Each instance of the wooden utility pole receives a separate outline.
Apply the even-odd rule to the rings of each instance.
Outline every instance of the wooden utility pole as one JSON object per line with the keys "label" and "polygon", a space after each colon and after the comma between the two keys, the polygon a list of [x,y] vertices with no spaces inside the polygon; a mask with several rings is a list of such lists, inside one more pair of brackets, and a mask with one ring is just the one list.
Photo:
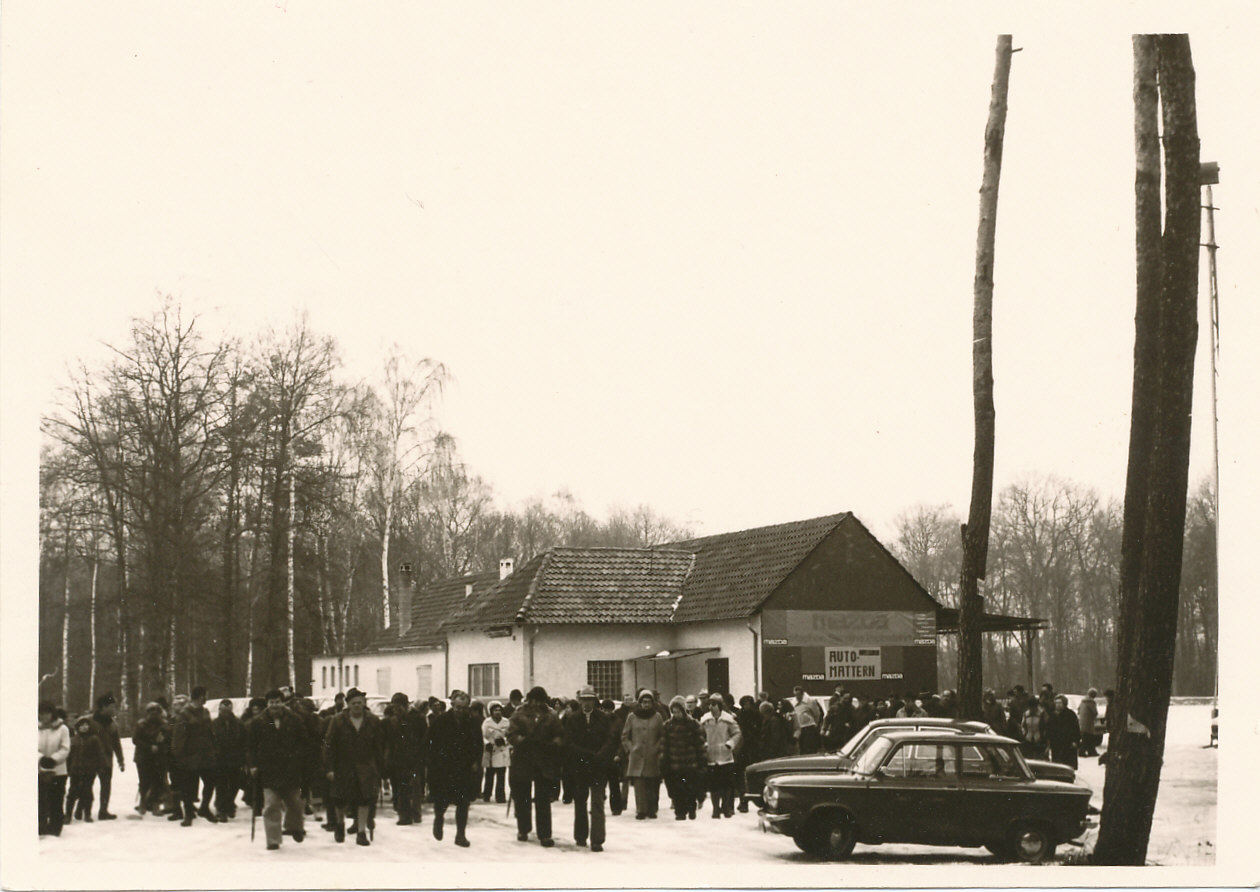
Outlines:
{"label": "wooden utility pole", "polygon": [[[1199,185],[1200,171],[1194,76],[1188,35],[1137,35],[1133,38],[1136,165],[1136,294],[1134,380],[1121,554],[1116,701],[1108,704],[1109,745],[1101,824],[1093,862],[1110,865],[1141,865],[1145,863],[1163,756],[1175,647],[1187,494],[1194,356],[1197,339],[1197,299],[1200,228]],[[1162,124],[1164,220],[1161,232],[1161,113]]]}
{"label": "wooden utility pole", "polygon": [[985,604],[978,591],[979,579],[985,577],[992,501],[995,429],[992,358],[992,303],[997,204],[1005,126],[1012,47],[1012,35],[999,35],[985,142],[973,301],[973,397],[975,440],[973,459],[973,477],[968,522],[962,526],[962,560],[960,576],[960,626],[958,695],[961,716],[978,719],[981,715],[982,665],[981,621]]}

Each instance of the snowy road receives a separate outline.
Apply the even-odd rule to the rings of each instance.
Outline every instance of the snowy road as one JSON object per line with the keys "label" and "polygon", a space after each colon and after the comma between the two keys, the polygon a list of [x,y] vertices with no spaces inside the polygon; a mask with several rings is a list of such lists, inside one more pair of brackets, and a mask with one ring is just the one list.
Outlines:
{"label": "snowy road", "polygon": [[[275,883],[322,885],[356,865],[408,867],[408,885],[431,885],[424,871],[442,869],[443,882],[495,884],[487,869],[500,876],[526,863],[543,865],[527,884],[544,883],[553,871],[600,871],[590,884],[677,885],[707,862],[722,866],[730,883],[730,869],[755,871],[762,885],[768,869],[771,883],[811,884],[820,870],[836,881],[843,866],[816,863],[798,851],[788,838],[759,832],[755,813],[737,814],[731,819],[714,820],[705,812],[695,821],[676,822],[664,807],[658,820],[636,821],[630,811],[609,820],[605,852],[597,854],[573,845],[572,807],[557,803],[553,810],[556,847],[545,851],[535,841],[516,842],[514,821],[499,804],[476,802],[471,809],[469,850],[453,846],[450,828],[443,843],[431,836],[432,809],[427,805],[422,825],[398,827],[388,806],[378,818],[375,844],[370,847],[340,844],[308,818],[308,837],[301,845],[287,838],[279,852],[266,851],[260,822],[257,839],[251,845],[249,812],[243,808],[235,821],[215,825],[199,820],[189,829],[159,817],[140,818],[133,810],[136,776],[131,765],[126,773],[114,775],[113,810],[120,815],[116,822],[68,825],[61,838],[36,839],[33,815],[30,836],[44,877],[66,868],[65,886],[88,884],[81,866],[93,865],[97,882],[140,886],[147,872],[116,876],[115,871],[138,861],[181,863],[184,884],[214,884],[258,863],[266,876],[285,876],[290,869],[298,872]],[[1152,863],[1167,865],[1212,865],[1215,834],[1217,750],[1206,748],[1209,706],[1174,706],[1150,853]],[[1003,867],[983,849],[858,845],[849,863],[849,867],[913,865],[1018,870],[1037,868]],[[1081,776],[1095,791],[1095,804],[1100,804],[1103,774],[1095,759],[1082,763]],[[647,864],[650,874],[635,875]]]}

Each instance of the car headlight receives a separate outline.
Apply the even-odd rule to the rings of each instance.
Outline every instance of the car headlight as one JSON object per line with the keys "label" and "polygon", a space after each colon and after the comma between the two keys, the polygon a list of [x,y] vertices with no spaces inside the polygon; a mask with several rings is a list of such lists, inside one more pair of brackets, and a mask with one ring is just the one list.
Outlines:
{"label": "car headlight", "polygon": [[763,791],[763,800],[767,808],[772,809],[777,808],[779,800],[779,791],[772,781],[766,784]]}

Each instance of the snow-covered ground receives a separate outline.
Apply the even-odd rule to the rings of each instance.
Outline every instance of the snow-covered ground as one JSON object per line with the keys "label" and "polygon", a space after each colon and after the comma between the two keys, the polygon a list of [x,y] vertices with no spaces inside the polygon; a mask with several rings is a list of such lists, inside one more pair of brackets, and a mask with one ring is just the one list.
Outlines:
{"label": "snow-covered ground", "polygon": [[[199,820],[189,829],[159,817],[142,818],[133,811],[137,777],[131,765],[125,774],[115,772],[112,808],[120,817],[114,822],[69,825],[60,838],[36,839],[33,808],[29,828],[35,870],[53,887],[188,887],[365,885],[370,870],[372,881],[384,885],[626,885],[630,886],[843,884],[843,877],[878,865],[883,876],[901,866],[910,872],[898,882],[935,884],[1002,883],[1003,872],[1054,869],[1001,865],[983,849],[943,848],[904,845],[858,846],[848,863],[822,865],[806,857],[785,837],[759,832],[754,812],[716,821],[703,812],[696,821],[674,822],[663,788],[661,818],[636,822],[631,811],[608,819],[608,837],[603,854],[576,847],[572,835],[572,807],[557,803],[553,810],[555,849],[516,841],[514,821],[500,804],[473,804],[466,850],[453,845],[451,829],[441,844],[431,836],[432,811],[427,805],[422,824],[398,828],[388,806],[379,817],[373,846],[340,845],[308,818],[308,838],[300,845],[287,838],[279,851],[266,851],[260,819],[257,838],[251,845],[249,812],[242,808],[234,822],[214,824]],[[1217,749],[1207,749],[1210,704],[1175,704],[1171,711],[1165,763],[1149,851],[1150,863],[1165,866],[1211,866],[1215,856]],[[1085,759],[1079,774],[1095,791],[1095,805],[1101,805],[1103,771],[1094,759]],[[1058,874],[1052,879],[1022,872],[1013,881],[1021,885],[1061,884],[1068,879]],[[927,867],[978,870],[974,880],[963,870],[946,881],[922,872]],[[1065,845],[1058,854],[1069,857],[1074,849]]]}

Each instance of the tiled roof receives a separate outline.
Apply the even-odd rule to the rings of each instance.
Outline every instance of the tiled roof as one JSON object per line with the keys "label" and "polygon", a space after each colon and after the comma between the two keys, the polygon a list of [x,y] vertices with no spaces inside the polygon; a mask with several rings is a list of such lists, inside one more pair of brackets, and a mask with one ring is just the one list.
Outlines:
{"label": "tiled roof", "polygon": [[684,585],[681,601],[672,619],[677,622],[738,618],[751,615],[778,586],[849,514],[839,514],[671,543],[657,547],[661,549],[690,551],[695,554],[694,566]]}
{"label": "tiled roof", "polygon": [[682,622],[744,617],[750,615],[838,524],[851,515],[847,513],[666,544],[650,548],[592,548],[554,547],[538,556],[504,580],[490,586],[457,606],[441,624],[444,631],[526,623],[627,623]]}
{"label": "tiled roof", "polygon": [[399,635],[397,626],[381,632],[373,642],[366,648],[366,652],[384,652],[403,649],[440,646],[445,643],[445,635],[440,629],[441,622],[465,602],[468,584],[473,585],[473,594],[467,596],[470,600],[499,580],[497,570],[485,573],[465,575],[438,581],[427,586],[413,595],[411,626],[405,634]]}

